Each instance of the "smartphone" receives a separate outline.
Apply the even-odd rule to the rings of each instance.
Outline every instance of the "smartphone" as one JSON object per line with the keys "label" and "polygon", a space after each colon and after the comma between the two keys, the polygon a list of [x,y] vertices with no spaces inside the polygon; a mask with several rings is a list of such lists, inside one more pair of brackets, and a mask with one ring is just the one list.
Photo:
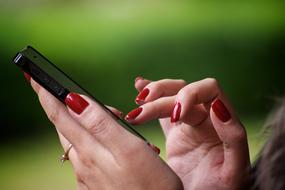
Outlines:
{"label": "smartphone", "polygon": [[22,70],[28,74],[37,82],[48,91],[64,104],[65,104],[65,99],[67,95],[71,92],[75,92],[76,93],[85,95],[91,98],[101,106],[103,110],[105,110],[115,120],[123,127],[130,132],[143,140],[148,144],[150,143],[129,124],[124,120],[120,118],[116,115],[94,96],[86,90],[83,87],[73,80],[65,73],[35,49],[30,46],[28,46],[16,54],[12,62],[22,69]]}

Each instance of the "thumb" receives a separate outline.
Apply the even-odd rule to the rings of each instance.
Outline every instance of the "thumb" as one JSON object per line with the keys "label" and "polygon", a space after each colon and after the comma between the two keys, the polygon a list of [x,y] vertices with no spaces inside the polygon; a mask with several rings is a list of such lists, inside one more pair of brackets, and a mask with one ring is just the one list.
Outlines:
{"label": "thumb", "polygon": [[246,132],[243,126],[235,114],[232,108],[226,100],[217,99],[211,104],[210,116],[214,127],[218,135],[224,146],[224,159],[223,170],[227,176],[242,171],[246,171],[246,169],[250,164],[249,153],[247,141],[247,137]]}

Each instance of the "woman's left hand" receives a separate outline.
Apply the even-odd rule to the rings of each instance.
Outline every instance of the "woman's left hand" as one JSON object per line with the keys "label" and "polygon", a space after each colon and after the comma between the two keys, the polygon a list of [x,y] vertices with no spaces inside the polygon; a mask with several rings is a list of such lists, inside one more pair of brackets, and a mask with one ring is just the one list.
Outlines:
{"label": "woman's left hand", "polygon": [[247,142],[246,132],[225,95],[216,80],[210,78],[195,82],[187,85],[184,80],[175,80],[165,79],[157,81],[151,81],[142,78],[138,78],[135,83],[136,89],[140,92],[136,99],[136,103],[140,106],[129,113],[126,118],[131,124],[141,124],[154,119],[160,119],[160,123],[166,138],[166,146],[167,162],[182,180],[185,189],[206,190],[210,189],[215,190],[233,190],[242,189],[242,186],[246,184],[248,172],[250,164]]}
{"label": "woman's left hand", "polygon": [[107,189],[165,189],[174,190],[183,188],[180,180],[177,176],[144,141],[138,138],[126,130],[121,126],[105,111],[95,102],[87,97],[72,93],[68,95],[65,101],[69,108],[66,107],[42,87],[32,80],[32,85],[39,97],[40,102],[50,120],[55,126],[58,132],[63,147],[66,151],[71,143],[73,146],[69,153],[69,157],[74,169],[78,184],[78,189],[82,190],[89,189],[98,189],[102,190]]}

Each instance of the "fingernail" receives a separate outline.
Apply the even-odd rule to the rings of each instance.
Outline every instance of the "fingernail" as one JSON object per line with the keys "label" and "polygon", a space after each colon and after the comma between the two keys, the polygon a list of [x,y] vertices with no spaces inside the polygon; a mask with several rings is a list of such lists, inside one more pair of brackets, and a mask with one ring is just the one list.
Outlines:
{"label": "fingernail", "polygon": [[148,143],[148,144],[159,156],[160,152],[160,149],[156,146],[152,144]]}
{"label": "fingernail", "polygon": [[75,113],[80,114],[84,111],[89,104],[86,100],[85,100],[79,95],[75,93],[69,93],[65,99],[65,102],[68,107],[75,112]]}
{"label": "fingernail", "polygon": [[24,76],[27,81],[30,82],[31,78],[31,76],[25,72],[24,71]]}
{"label": "fingernail", "polygon": [[149,93],[150,92],[148,88],[143,89],[141,92],[140,92],[136,98],[136,100],[135,100],[137,104],[140,104],[144,102]]}
{"label": "fingernail", "polygon": [[175,106],[171,115],[171,123],[174,123],[178,121],[180,117],[181,109],[181,105],[178,101],[175,105]]}
{"label": "fingernail", "polygon": [[124,115],[124,113],[120,111],[119,114],[119,115],[122,119]]}
{"label": "fingernail", "polygon": [[143,108],[139,107],[140,108],[137,108],[128,113],[125,118],[127,120],[133,120],[134,119],[142,112]]}
{"label": "fingernail", "polygon": [[231,119],[231,115],[228,110],[224,104],[221,100],[217,99],[212,105],[212,107],[213,111],[218,118],[223,122],[226,122],[230,120]]}
{"label": "fingernail", "polygon": [[138,80],[142,80],[144,78],[140,76],[139,76],[135,78],[135,84]]}

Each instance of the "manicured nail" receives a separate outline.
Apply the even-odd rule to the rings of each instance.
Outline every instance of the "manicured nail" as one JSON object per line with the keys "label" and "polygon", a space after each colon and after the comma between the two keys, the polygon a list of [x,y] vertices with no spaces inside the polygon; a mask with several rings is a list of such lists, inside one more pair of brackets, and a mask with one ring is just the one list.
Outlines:
{"label": "manicured nail", "polygon": [[226,122],[230,120],[231,119],[231,115],[228,110],[224,104],[221,100],[217,99],[212,105],[212,107],[213,111],[218,118],[223,122]]}
{"label": "manicured nail", "polygon": [[140,76],[139,76],[135,78],[135,84],[138,80],[142,80],[144,78]]}
{"label": "manicured nail", "polygon": [[127,120],[133,120],[134,119],[142,112],[143,108],[139,107],[140,108],[137,108],[128,113],[125,118]]}
{"label": "manicured nail", "polygon": [[160,152],[160,149],[156,146],[152,144],[148,143],[148,144],[159,156]]}
{"label": "manicured nail", "polygon": [[150,92],[148,88],[143,89],[141,92],[140,92],[136,98],[136,100],[135,100],[137,104],[140,104],[144,102],[149,93]]}
{"label": "manicured nail", "polygon": [[24,71],[24,76],[27,81],[30,82],[31,78],[31,76],[25,72]]}
{"label": "manicured nail", "polygon": [[65,102],[68,107],[75,112],[75,113],[80,114],[84,111],[89,104],[86,100],[85,100],[79,95],[75,93],[69,93],[65,99]]}
{"label": "manicured nail", "polygon": [[171,115],[171,123],[173,123],[177,122],[180,118],[181,109],[181,105],[178,101],[175,105],[175,106]]}

